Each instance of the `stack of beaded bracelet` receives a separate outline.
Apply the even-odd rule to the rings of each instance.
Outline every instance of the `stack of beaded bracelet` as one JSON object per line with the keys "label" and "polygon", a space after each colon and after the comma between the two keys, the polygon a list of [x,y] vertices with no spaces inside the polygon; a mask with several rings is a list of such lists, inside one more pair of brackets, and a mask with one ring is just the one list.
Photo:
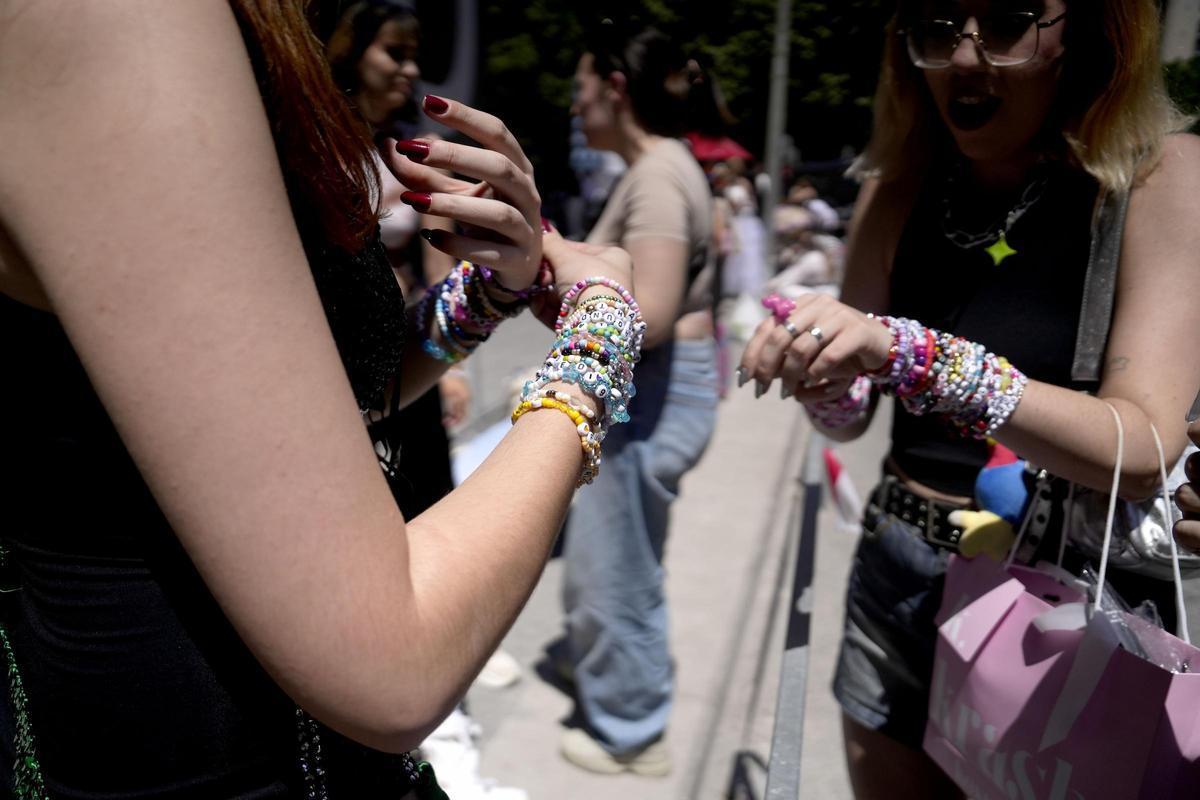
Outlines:
{"label": "stack of beaded bracelet", "polygon": [[[525,307],[525,303],[501,304],[490,297],[483,285],[483,269],[464,261],[458,264],[443,281],[430,287],[417,310],[417,324],[424,337],[422,344],[424,351],[437,360],[452,363],[462,360],[484,341],[504,319],[515,316]],[[440,344],[431,336],[435,325],[440,335]],[[434,324],[428,323],[432,315]]]}
{"label": "stack of beaded bracelet", "polygon": [[989,438],[1010,417],[1020,401],[1027,383],[1027,377],[1005,359],[987,351],[983,345],[928,328],[915,321],[884,316],[877,318],[892,331],[893,341],[887,362],[869,377],[885,391],[894,394],[911,414],[918,415],[941,413],[964,434],[977,439]]}
{"label": "stack of beaded bracelet", "polygon": [[873,384],[867,376],[859,375],[844,394],[839,397],[824,401],[805,404],[805,408],[813,421],[829,429],[841,428],[847,426],[860,419],[867,411],[871,402]]}
{"label": "stack of beaded bracelet", "polygon": [[576,425],[576,429],[580,436],[585,458],[579,481],[580,485],[592,482],[599,469],[602,438],[593,429],[594,412],[568,393],[544,389],[537,394],[523,399],[514,410],[511,417],[513,423],[527,412],[541,408],[552,408],[567,414]]}
{"label": "stack of beaded bracelet", "polygon": [[[633,367],[639,359],[645,328],[638,305],[628,290],[609,278],[597,277],[580,281],[564,296],[556,327],[557,338],[541,368],[523,387],[521,402],[513,414],[513,421],[535,408],[553,408],[568,414],[576,424],[586,456],[579,484],[589,483],[599,471],[600,445],[611,425],[628,421],[628,401],[634,396]],[[571,395],[553,390],[550,383],[571,383],[598,402],[602,413],[596,414]],[[597,295],[580,302],[576,301],[582,291],[593,286],[605,286],[616,293]]]}

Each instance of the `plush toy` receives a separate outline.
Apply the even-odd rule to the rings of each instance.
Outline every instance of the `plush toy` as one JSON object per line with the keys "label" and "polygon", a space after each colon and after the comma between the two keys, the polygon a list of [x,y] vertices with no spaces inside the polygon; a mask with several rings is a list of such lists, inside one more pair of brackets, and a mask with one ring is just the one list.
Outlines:
{"label": "plush toy", "polygon": [[965,557],[972,558],[982,553],[1002,561],[1007,555],[1015,538],[1015,529],[1023,517],[1031,496],[1024,478],[1026,463],[1002,445],[994,442],[988,462],[978,476],[975,486],[975,500],[978,511],[963,510],[952,512],[949,518],[950,523],[963,529],[963,533],[959,543],[959,550]]}

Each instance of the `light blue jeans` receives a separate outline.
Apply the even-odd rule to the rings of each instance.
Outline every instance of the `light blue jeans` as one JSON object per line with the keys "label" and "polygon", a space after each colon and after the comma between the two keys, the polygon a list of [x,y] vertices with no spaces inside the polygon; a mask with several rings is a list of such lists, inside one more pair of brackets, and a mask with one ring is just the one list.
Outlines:
{"label": "light blue jeans", "polygon": [[714,431],[718,393],[715,342],[706,340],[670,342],[646,353],[634,372],[637,394],[630,405],[631,422],[613,427],[605,440],[600,475],[579,492],[568,521],[565,546],[564,608],[566,613],[567,651],[574,670],[577,703],[584,719],[599,742],[616,755],[639,749],[663,736],[672,702],[673,667],[668,647],[668,625],[662,560],[671,504],[678,494],[680,478],[699,461]]}

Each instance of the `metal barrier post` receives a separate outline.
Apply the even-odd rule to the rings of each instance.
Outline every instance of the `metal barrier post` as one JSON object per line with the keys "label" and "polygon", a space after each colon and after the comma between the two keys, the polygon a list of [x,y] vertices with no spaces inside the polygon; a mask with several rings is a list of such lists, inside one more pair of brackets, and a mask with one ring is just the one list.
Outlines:
{"label": "metal barrier post", "polygon": [[821,506],[824,437],[813,430],[808,439],[801,478],[803,486],[803,503],[791,601],[788,607],[788,619],[771,750],[768,768],[765,800],[794,800],[799,796],[806,686],[808,674],[812,603],[812,584],[815,558],[817,518]]}

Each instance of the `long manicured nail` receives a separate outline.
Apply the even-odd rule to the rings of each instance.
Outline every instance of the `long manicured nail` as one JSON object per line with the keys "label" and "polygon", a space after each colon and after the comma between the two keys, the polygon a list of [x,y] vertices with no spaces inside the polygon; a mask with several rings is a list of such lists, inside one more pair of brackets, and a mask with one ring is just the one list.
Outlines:
{"label": "long manicured nail", "polygon": [[420,234],[427,242],[436,247],[442,244],[444,237],[444,231],[437,229],[421,229]]}
{"label": "long manicured nail", "polygon": [[780,389],[781,398],[785,400],[789,398],[793,395],[793,391],[785,385],[781,383],[781,391]]}
{"label": "long manicured nail", "polygon": [[396,143],[395,147],[397,152],[408,157],[412,160],[419,162],[423,161],[430,153],[430,147],[427,143],[415,140],[401,140]]}
{"label": "long manicured nail", "polygon": [[761,381],[756,381],[756,386],[755,393],[756,399],[761,397],[765,394],[767,390],[769,385]]}
{"label": "long manicured nail", "polygon": [[423,102],[424,110],[428,113],[434,115],[440,115],[446,113],[449,108],[448,102],[442,98],[434,95],[426,95]]}
{"label": "long manicured nail", "polygon": [[748,371],[743,367],[739,367],[736,372],[737,376],[737,385],[739,389],[747,383],[750,378]]}
{"label": "long manicured nail", "polygon": [[404,191],[400,197],[401,201],[411,206],[417,210],[423,212],[427,211],[430,207],[432,198],[430,194],[420,192]]}
{"label": "long manicured nail", "polygon": [[541,220],[542,229],[544,233],[549,233],[553,231],[554,227],[551,221],[547,218],[543,216]]}

